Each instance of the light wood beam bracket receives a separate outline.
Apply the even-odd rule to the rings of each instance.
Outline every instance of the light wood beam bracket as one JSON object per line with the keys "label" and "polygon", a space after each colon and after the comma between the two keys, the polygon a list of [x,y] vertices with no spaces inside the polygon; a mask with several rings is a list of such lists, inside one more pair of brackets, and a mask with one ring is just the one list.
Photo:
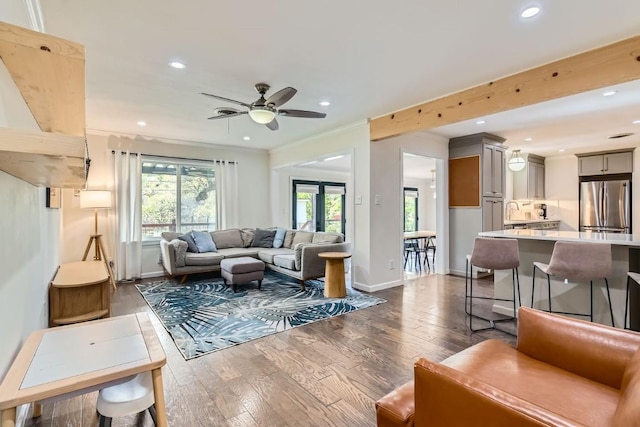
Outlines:
{"label": "light wood beam bracket", "polygon": [[640,35],[625,40],[560,60],[427,102],[370,120],[370,134],[372,142],[412,132],[424,130],[538,103],[608,86],[640,79]]}

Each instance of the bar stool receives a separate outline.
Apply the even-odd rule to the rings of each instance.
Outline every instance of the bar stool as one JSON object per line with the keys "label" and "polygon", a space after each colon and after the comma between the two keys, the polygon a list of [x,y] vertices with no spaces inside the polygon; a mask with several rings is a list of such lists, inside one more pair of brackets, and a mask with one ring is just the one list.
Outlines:
{"label": "bar stool", "polygon": [[640,286],[640,273],[628,272],[627,274],[627,278],[626,297],[625,304],[624,325],[624,329],[630,329],[630,324],[629,327],[627,321],[629,301],[630,291],[630,287],[631,281],[633,281]]}
{"label": "bar stool", "polygon": [[96,407],[99,414],[99,423],[100,427],[110,427],[112,418],[130,415],[142,412],[148,409],[155,426],[156,422],[155,400],[151,372],[144,372],[134,376],[133,378],[126,382],[101,389],[98,396]]}
{"label": "bar stool", "polygon": [[[606,286],[607,295],[612,324],[615,328],[614,319],[607,276],[612,273],[611,245],[602,243],[592,243],[556,241],[549,264],[538,262],[533,263],[532,303],[530,307],[534,308],[535,286],[535,274],[536,268],[547,275],[549,302],[549,312],[582,316],[588,316],[593,322],[593,280],[604,279]],[[551,302],[551,276],[572,281],[590,281],[590,314],[552,311]]]}
{"label": "bar stool", "polygon": [[[490,238],[477,237],[474,241],[473,249],[471,255],[467,255],[465,274],[465,312],[469,317],[469,329],[473,332],[490,329],[497,329],[495,324],[496,322],[516,320],[517,307],[516,306],[516,293],[518,297],[518,306],[521,305],[520,300],[520,293],[518,269],[519,265],[519,256],[518,241],[514,239]],[[475,267],[491,270],[512,270],[513,299],[505,299],[501,298],[473,296],[473,267]],[[473,314],[473,299],[478,299],[513,302],[513,308],[514,316],[503,319],[489,319]],[[485,328],[477,329],[473,329],[472,322],[474,317],[489,322],[490,326]],[[469,301],[469,307],[467,310],[467,301]]]}

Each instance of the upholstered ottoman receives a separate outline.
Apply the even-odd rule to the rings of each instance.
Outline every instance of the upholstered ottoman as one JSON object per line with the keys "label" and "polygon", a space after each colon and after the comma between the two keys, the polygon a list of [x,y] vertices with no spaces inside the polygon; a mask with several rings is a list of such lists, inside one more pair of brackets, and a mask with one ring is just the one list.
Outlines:
{"label": "upholstered ottoman", "polygon": [[234,293],[237,289],[237,284],[242,284],[250,282],[254,280],[258,280],[258,289],[261,289],[261,285],[264,275],[264,271],[265,265],[263,261],[250,257],[238,257],[236,258],[226,258],[222,260],[220,264],[221,268],[221,275],[225,284],[231,283]]}

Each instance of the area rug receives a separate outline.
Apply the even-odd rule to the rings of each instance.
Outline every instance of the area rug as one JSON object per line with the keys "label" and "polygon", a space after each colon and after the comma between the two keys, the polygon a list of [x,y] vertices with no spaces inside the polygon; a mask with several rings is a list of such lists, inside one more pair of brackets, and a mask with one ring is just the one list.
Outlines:
{"label": "area rug", "polygon": [[248,285],[239,285],[236,293],[219,278],[182,283],[172,280],[136,285],[139,291],[161,321],[186,360],[235,345],[321,320],[386,302],[385,300],[348,289],[346,298],[327,298],[323,297],[324,283],[319,280],[306,280],[306,290],[302,290],[298,282],[286,276],[266,270],[260,291],[255,282]]}

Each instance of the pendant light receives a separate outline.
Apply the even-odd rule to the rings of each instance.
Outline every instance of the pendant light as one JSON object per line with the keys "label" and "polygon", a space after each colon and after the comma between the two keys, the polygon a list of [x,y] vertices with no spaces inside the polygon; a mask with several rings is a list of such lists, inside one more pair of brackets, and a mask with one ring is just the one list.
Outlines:
{"label": "pendant light", "polygon": [[517,172],[521,171],[525,168],[526,164],[525,160],[520,156],[520,150],[513,150],[512,156],[508,162],[508,166],[511,171]]}

